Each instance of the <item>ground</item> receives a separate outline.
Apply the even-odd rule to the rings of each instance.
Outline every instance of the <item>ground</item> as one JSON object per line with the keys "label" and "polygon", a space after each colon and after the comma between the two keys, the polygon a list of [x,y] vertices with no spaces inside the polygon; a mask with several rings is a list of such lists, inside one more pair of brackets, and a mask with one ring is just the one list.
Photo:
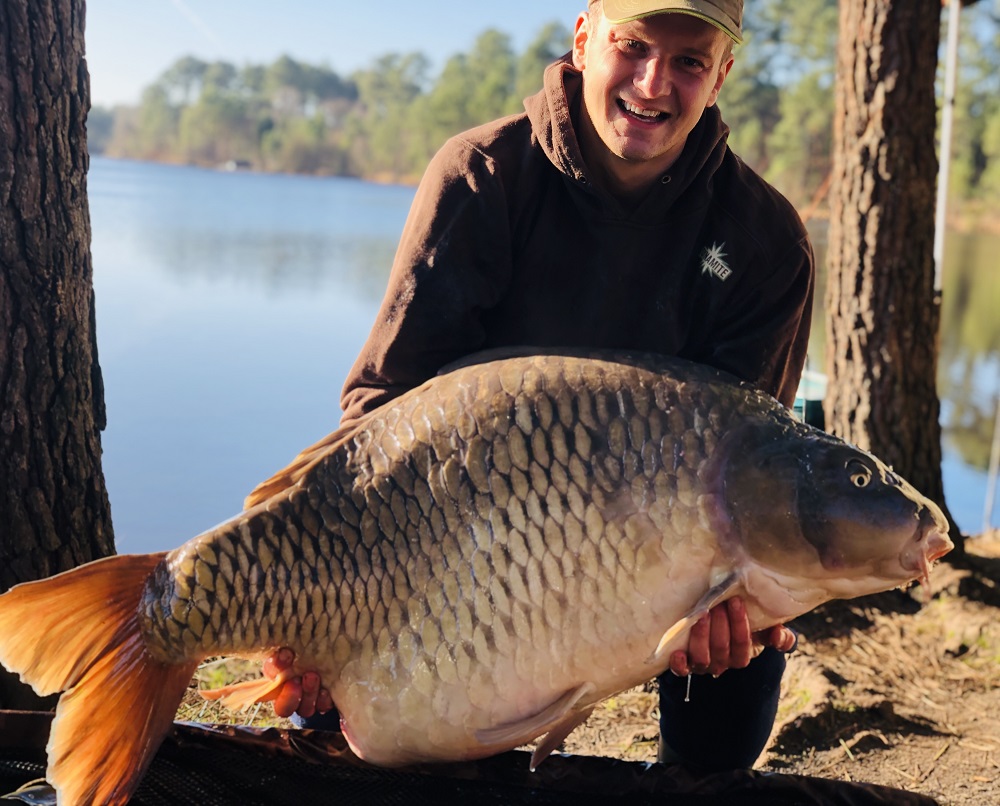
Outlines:
{"label": "ground", "polygon": [[[880,784],[932,796],[943,806],[1000,804],[1000,530],[968,540],[969,561],[937,564],[931,575],[931,600],[921,588],[825,605],[793,623],[800,634],[799,647],[790,657],[778,721],[759,770]],[[565,741],[562,752],[646,761],[656,760],[656,696],[648,687],[630,690],[605,703]],[[191,691],[180,718],[210,721],[218,717]],[[214,671],[209,667],[200,676],[210,678]],[[203,678],[202,686],[222,683]]]}

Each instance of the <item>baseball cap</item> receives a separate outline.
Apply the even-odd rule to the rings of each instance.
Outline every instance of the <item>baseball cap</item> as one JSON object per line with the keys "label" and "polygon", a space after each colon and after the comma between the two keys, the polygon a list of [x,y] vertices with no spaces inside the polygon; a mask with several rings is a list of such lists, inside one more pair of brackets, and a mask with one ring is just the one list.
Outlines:
{"label": "baseball cap", "polygon": [[719,28],[738,44],[742,43],[742,33],[741,28],[743,8],[743,0],[603,0],[603,9],[605,17],[612,23],[620,23],[660,13],[685,13],[699,18]]}

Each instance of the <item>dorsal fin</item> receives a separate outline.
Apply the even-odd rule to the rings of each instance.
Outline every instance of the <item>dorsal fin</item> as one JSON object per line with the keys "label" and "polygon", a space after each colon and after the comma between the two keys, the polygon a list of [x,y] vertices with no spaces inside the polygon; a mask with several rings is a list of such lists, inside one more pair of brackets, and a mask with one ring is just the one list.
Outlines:
{"label": "dorsal fin", "polygon": [[244,509],[249,509],[296,484],[316,464],[345,441],[351,438],[358,429],[359,423],[352,423],[347,426],[339,428],[299,453],[290,464],[256,486],[246,498],[244,502]]}

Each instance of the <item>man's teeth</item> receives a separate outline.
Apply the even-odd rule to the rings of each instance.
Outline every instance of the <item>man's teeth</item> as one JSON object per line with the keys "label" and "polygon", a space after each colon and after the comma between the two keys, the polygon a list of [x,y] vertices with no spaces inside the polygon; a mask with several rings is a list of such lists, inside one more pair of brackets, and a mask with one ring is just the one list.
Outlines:
{"label": "man's teeth", "polygon": [[623,99],[622,104],[625,110],[636,115],[647,118],[655,118],[659,117],[661,113],[654,110],[647,110],[637,106]]}

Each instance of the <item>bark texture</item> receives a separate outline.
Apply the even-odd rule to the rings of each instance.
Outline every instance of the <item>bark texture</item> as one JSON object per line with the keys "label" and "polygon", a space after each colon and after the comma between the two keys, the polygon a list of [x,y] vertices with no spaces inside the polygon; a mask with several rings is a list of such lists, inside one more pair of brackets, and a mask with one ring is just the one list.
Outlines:
{"label": "bark texture", "polygon": [[[89,79],[84,58],[84,0],[1,0],[0,5],[0,592],[16,583],[45,576],[114,552],[109,502],[102,473],[100,432],[105,422],[103,392],[95,339],[89,212],[86,191],[88,160],[85,125],[89,104]],[[5,685],[0,679],[0,705],[3,701]]]}
{"label": "bark texture", "polygon": [[933,257],[935,190],[938,163],[935,149],[936,105],[934,91],[941,8],[940,0],[841,0],[840,18],[827,298],[827,370],[832,382],[824,405],[828,430],[880,456],[923,492],[945,508],[941,470],[941,432],[936,381],[941,298],[935,291]]}

